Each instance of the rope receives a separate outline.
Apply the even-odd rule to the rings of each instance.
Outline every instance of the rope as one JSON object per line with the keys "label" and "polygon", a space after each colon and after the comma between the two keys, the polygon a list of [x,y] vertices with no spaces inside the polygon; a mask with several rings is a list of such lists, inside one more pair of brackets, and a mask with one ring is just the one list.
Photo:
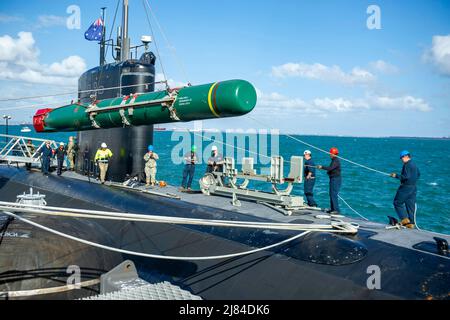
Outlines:
{"label": "rope", "polygon": [[0,102],[13,101],[21,100],[36,99],[48,97],[64,96],[69,95],[82,93],[93,92],[101,91],[114,90],[118,89],[135,87],[145,85],[157,84],[162,83],[166,83],[166,81],[155,81],[147,83],[122,86],[111,87],[105,88],[101,88],[85,90],[53,94],[49,95],[31,96],[22,97],[18,98],[14,98],[0,99]]}
{"label": "rope", "polygon": [[[111,27],[110,34],[108,40],[111,39],[112,33],[114,29],[116,18],[120,2],[120,0],[117,0],[116,7],[113,20],[113,23]],[[101,66],[100,73],[98,78],[96,87],[98,88],[102,78],[103,74],[104,66]],[[109,45],[107,45],[105,51],[104,56],[104,60],[106,63],[106,58],[108,53]],[[103,45],[105,45],[105,43],[104,38],[102,39]],[[104,25],[106,24],[104,20]],[[105,28],[105,27],[106,26],[102,27]]]}
{"label": "rope", "polygon": [[[386,176],[390,176],[390,174],[370,167],[364,165],[345,158],[340,156],[335,156],[338,158],[342,160],[352,164],[363,168]],[[293,136],[289,134],[285,133],[286,136],[294,140],[326,154],[329,154],[329,152],[304,141]],[[248,116],[250,119],[256,122],[269,128],[271,128],[271,127],[260,121],[252,117]]]}
{"label": "rope", "polygon": [[[117,0],[114,16],[112,25],[110,31],[109,38],[108,36],[108,41],[110,40],[112,36],[112,32],[114,31],[114,28],[118,11],[120,2],[120,0]],[[108,53],[109,45],[106,47],[105,54],[105,59]],[[112,50],[112,55],[114,51],[115,50]],[[113,57],[114,59],[114,56]]]}
{"label": "rope", "polygon": [[25,105],[14,107],[12,107],[0,108],[0,110],[15,110],[31,108],[35,108],[42,107],[45,105],[45,107],[51,107],[56,108],[62,105],[67,103],[67,99],[64,100],[60,102],[54,102],[47,104],[42,103],[38,104]]}
{"label": "rope", "polygon": [[415,205],[414,218],[414,222],[417,230],[424,232],[441,236],[448,236],[448,234],[441,233],[425,230],[419,227],[418,223],[416,219],[417,209],[418,209],[417,202]]}
{"label": "rope", "polygon": [[84,287],[89,287],[100,283],[100,279],[93,279],[91,280],[84,281],[77,284],[70,284],[62,286],[38,289],[26,290],[16,291],[12,291],[0,292],[0,296],[5,294],[8,298],[15,297],[27,297],[31,296],[48,294],[64,292],[77,289]]}
{"label": "rope", "polygon": [[344,199],[339,195],[338,194],[339,200],[340,198],[349,209],[350,209],[359,216],[363,219],[367,221],[371,221],[365,217],[353,208],[347,203],[345,199]]}
{"label": "rope", "polygon": [[100,219],[123,220],[172,224],[193,225],[210,226],[227,227],[250,228],[279,230],[302,231],[306,230],[313,231],[324,231],[340,233],[357,233],[357,227],[339,220],[335,221],[330,224],[303,224],[281,223],[253,222],[220,220],[202,219],[184,218],[168,216],[161,216],[121,213],[115,213],[103,211],[95,211],[79,209],[74,209],[55,207],[45,207],[33,205],[5,202],[0,202],[0,210],[38,214],[75,217],[80,217]]}
{"label": "rope", "polygon": [[143,5],[146,16],[147,21],[149,25],[153,40],[156,49],[158,60],[160,64],[164,79],[166,82],[166,87],[168,88],[167,78],[164,67],[162,61],[161,57],[157,43],[156,38],[154,34],[153,28],[148,14],[147,9],[143,0]]}
{"label": "rope", "polygon": [[[222,141],[217,141],[210,138],[204,136],[195,132],[189,132],[196,136],[200,137],[209,141],[217,143],[225,146],[229,146],[233,148],[233,149],[240,150],[247,152],[250,154],[252,154],[266,158],[270,159],[272,157],[256,152],[243,148],[235,146],[231,144],[226,143]],[[174,128],[179,129],[186,129],[178,126],[174,126]],[[286,160],[283,161],[286,162],[290,163],[290,161]]]}
{"label": "rope", "polygon": [[[182,61],[177,54],[174,46],[172,46],[168,39],[168,38],[165,33],[155,14],[148,1],[149,0],[143,0],[147,6],[160,31],[165,41],[167,46],[172,53],[173,56],[178,65],[186,80],[190,83],[186,70]],[[147,15],[147,10],[146,13]]]}
{"label": "rope", "polygon": [[60,236],[69,239],[91,246],[107,250],[124,254],[149,258],[168,260],[189,261],[200,261],[213,260],[226,259],[243,256],[271,249],[293,241],[302,237],[311,232],[312,231],[307,231],[292,237],[271,245],[265,247],[233,254],[219,255],[215,256],[195,257],[166,256],[127,250],[104,245],[83,239],[61,232],[26,219],[10,212],[4,211],[4,213],[40,229]]}

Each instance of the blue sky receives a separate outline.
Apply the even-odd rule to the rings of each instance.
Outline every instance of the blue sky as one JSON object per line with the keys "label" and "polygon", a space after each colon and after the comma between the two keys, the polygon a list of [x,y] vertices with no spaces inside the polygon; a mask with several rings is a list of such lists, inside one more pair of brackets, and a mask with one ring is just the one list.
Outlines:
{"label": "blue sky", "polygon": [[[156,27],[156,35],[167,76],[175,83],[189,82],[196,84],[236,78],[246,79],[254,84],[258,91],[259,104],[249,117],[204,122],[203,126],[211,128],[262,128],[261,122],[285,132],[306,134],[377,136],[450,136],[450,1],[367,1],[357,0],[325,1],[273,0],[184,1],[178,0],[168,1],[156,0],[149,2],[172,46],[176,48],[177,60]],[[85,41],[83,33],[99,15],[101,6],[107,6],[107,25],[111,26],[116,0],[64,1],[39,0],[31,1],[18,0],[0,2],[0,94],[6,98],[74,91],[76,78],[84,69],[94,67],[98,62],[98,47],[96,43]],[[0,102],[0,112],[12,114],[19,121],[29,120],[36,108],[26,106],[41,104],[52,106],[69,102],[71,96],[9,102]],[[150,33],[141,0],[130,0],[130,33],[133,43],[137,44],[141,35]],[[65,22],[69,15],[65,10],[71,5],[78,5],[81,11],[81,29],[69,30]],[[369,30],[366,22],[370,15],[366,11],[369,5],[377,5],[381,13],[381,29]],[[185,75],[178,60],[185,66]],[[121,22],[120,12],[116,25]]]}

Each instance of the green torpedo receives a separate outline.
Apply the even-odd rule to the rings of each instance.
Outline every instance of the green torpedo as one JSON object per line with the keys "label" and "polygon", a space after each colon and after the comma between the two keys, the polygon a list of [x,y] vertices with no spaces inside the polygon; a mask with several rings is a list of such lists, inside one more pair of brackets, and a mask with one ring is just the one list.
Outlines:
{"label": "green torpedo", "polygon": [[142,94],[132,94],[128,96],[98,101],[93,101],[89,104],[76,103],[52,109],[39,109],[33,117],[33,124],[36,132],[51,132],[78,131],[158,124],[174,122],[185,122],[208,119],[241,116],[252,111],[256,105],[257,99],[256,90],[252,84],[244,80],[230,80],[202,85],[186,87]]}

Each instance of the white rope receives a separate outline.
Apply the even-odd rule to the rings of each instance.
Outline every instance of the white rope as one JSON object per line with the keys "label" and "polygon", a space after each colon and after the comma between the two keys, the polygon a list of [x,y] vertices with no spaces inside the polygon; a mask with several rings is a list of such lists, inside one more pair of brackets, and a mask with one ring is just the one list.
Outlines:
{"label": "white rope", "polygon": [[105,91],[119,89],[128,88],[146,85],[165,83],[167,82],[165,81],[154,81],[152,82],[151,82],[140,84],[121,86],[102,88],[93,89],[76,91],[72,92],[60,93],[48,95],[30,96],[15,98],[0,99],[0,102],[14,101],[21,100],[36,99],[48,97],[64,96],[69,95],[83,93],[102,91]]}
{"label": "white rope", "polygon": [[156,39],[150,19],[148,15],[147,8],[145,7],[144,0],[143,1],[143,5],[146,16],[147,21],[150,29],[153,40],[153,42],[155,45],[158,61],[160,64],[164,79],[166,82],[166,87],[168,87],[167,78],[167,77],[163,63],[161,57],[157,43]]}
{"label": "white rope", "polygon": [[[220,144],[224,146],[229,146],[236,150],[240,150],[250,153],[248,154],[253,154],[257,156],[263,157],[269,159],[271,159],[271,157],[260,153],[249,150],[245,148],[238,147],[234,145],[226,143],[222,141],[218,141],[198,133],[189,131],[189,133],[191,133],[196,136],[200,137],[209,141]],[[178,129],[187,130],[186,128],[183,128],[175,125],[174,128]],[[286,160],[283,161],[290,164],[290,161]]]}
{"label": "white rope", "polygon": [[363,219],[367,221],[371,221],[365,217],[353,208],[347,203],[345,199],[344,199],[339,195],[338,194],[339,199],[341,199],[348,208],[352,210],[352,211]]}
{"label": "white rope", "polygon": [[253,222],[220,220],[200,219],[174,217],[170,216],[162,216],[122,213],[118,213],[102,211],[95,211],[79,209],[74,209],[55,207],[45,207],[33,205],[5,202],[0,202],[0,210],[9,211],[62,216],[80,217],[100,219],[122,220],[159,223],[171,224],[194,225],[208,226],[229,227],[250,228],[279,230],[302,231],[306,230],[311,231],[323,231],[339,233],[356,233],[357,229],[355,226],[344,222],[340,220],[335,221],[330,224],[303,224],[281,223]]}
{"label": "white rope", "polygon": [[[148,0],[143,0],[147,6],[160,31],[166,43],[166,45],[172,53],[173,57],[177,63],[186,80],[190,83],[189,78],[182,60],[178,55],[175,48],[169,41],[157,17],[149,3]],[[145,4],[144,7],[145,9]]]}
{"label": "white rope", "polygon": [[441,236],[449,236],[448,234],[440,233],[427,230],[420,228],[416,219],[417,209],[418,209],[417,202],[415,205],[414,218],[414,222],[417,230],[424,232]]}
{"label": "white rope", "polygon": [[62,286],[56,287],[45,288],[37,289],[26,290],[16,291],[12,291],[0,292],[0,295],[7,295],[8,298],[17,297],[28,297],[32,296],[50,294],[64,292],[68,291],[75,290],[85,287],[89,287],[101,283],[100,279],[93,279],[74,284],[70,284]]}
{"label": "white rope", "polygon": [[256,253],[274,248],[293,241],[310,233],[312,231],[306,231],[302,233],[274,244],[265,247],[243,252],[223,255],[199,257],[191,257],[169,256],[159,255],[126,250],[104,245],[83,239],[61,232],[26,219],[10,212],[4,211],[4,213],[20,220],[26,223],[46,231],[87,245],[119,253],[150,258],[168,260],[191,261],[199,261],[212,260],[227,259]]}
{"label": "white rope", "polygon": [[[386,176],[390,176],[390,174],[364,165],[345,158],[340,156],[335,156],[338,158],[342,160],[352,164],[363,168],[371,171],[379,173]],[[310,147],[326,154],[329,154],[329,151],[327,151],[321,148],[315,146],[302,140],[295,137],[289,134],[285,133],[284,135],[294,140]],[[269,128],[271,128],[271,127],[264,123],[250,116],[247,116],[251,119],[256,122]]]}

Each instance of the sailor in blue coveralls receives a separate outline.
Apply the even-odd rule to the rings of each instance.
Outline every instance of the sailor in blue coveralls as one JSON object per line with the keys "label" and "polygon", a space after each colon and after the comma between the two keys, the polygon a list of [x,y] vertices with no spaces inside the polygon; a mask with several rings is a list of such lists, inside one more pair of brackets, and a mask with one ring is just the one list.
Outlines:
{"label": "sailor in blue coveralls", "polygon": [[314,184],[315,186],[316,170],[315,165],[313,159],[312,161],[311,151],[307,150],[305,151],[304,152],[304,160],[305,158],[304,167],[304,194],[307,200],[307,202],[308,206],[313,207],[317,207],[317,204],[314,199],[313,194]]}
{"label": "sailor in blue coveralls", "polygon": [[338,149],[334,147],[330,149],[330,156],[332,160],[329,166],[322,166],[320,165],[316,168],[326,170],[330,180],[329,183],[330,209],[328,212],[333,214],[337,214],[340,212],[339,205],[338,201],[339,193],[342,183],[341,170],[341,166],[340,161],[338,157],[339,152]]}
{"label": "sailor in blue coveralls", "polygon": [[51,147],[51,145],[50,141],[46,141],[44,146],[42,146],[38,152],[41,156],[42,165],[41,168],[43,175],[48,176],[49,172],[50,162],[50,160],[53,156],[54,151]]}
{"label": "sailor in blue coveralls", "polygon": [[401,174],[392,173],[391,177],[399,179],[401,184],[397,191],[393,204],[396,212],[400,220],[402,225],[408,228],[414,228],[415,224],[414,218],[415,212],[417,188],[416,184],[420,176],[420,172],[415,163],[411,159],[411,154],[407,151],[402,151],[399,158],[403,161],[403,166]]}

